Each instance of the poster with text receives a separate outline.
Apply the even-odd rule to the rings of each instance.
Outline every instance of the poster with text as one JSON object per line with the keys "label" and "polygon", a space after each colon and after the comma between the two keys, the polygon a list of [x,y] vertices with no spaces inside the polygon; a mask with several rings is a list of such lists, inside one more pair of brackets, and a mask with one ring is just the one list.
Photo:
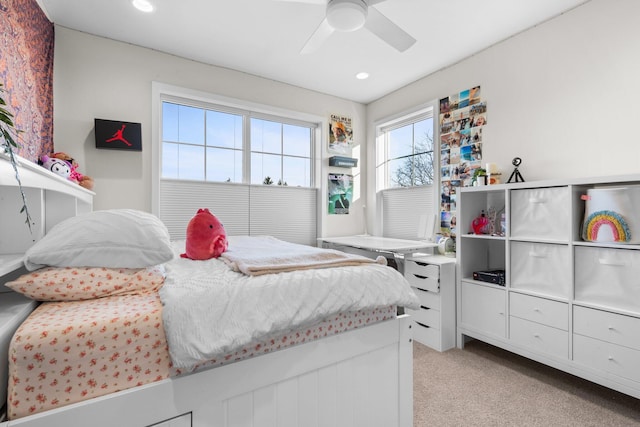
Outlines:
{"label": "poster with text", "polygon": [[329,124],[329,139],[328,152],[336,154],[351,155],[351,151],[353,147],[353,135],[352,118],[340,115],[331,114]]}
{"label": "poster with text", "polygon": [[349,214],[349,209],[352,202],[353,192],[353,176],[346,174],[338,174],[330,173],[328,181],[328,214],[333,215],[340,215]]}

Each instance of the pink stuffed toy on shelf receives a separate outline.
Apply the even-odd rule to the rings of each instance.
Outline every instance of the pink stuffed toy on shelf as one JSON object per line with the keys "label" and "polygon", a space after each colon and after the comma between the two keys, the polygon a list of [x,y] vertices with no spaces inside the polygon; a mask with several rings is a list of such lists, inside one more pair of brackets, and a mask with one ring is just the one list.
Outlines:
{"label": "pink stuffed toy on shelf", "polygon": [[190,221],[187,227],[185,253],[179,255],[183,258],[189,258],[195,260],[204,260],[218,257],[228,248],[228,242],[226,238],[226,233],[222,224],[207,208],[203,209],[198,209],[197,213]]}
{"label": "pink stuffed toy on shelf", "polygon": [[62,160],[45,155],[40,158],[41,165],[48,170],[66,179],[71,180],[71,173],[72,169],[68,163]]}

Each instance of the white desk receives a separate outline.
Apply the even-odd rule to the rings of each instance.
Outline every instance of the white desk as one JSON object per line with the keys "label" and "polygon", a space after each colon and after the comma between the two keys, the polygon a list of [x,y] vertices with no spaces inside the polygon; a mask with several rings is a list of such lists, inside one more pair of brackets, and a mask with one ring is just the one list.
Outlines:
{"label": "white desk", "polygon": [[424,241],[398,239],[365,235],[354,235],[356,236],[334,237],[319,238],[320,243],[328,243],[334,245],[340,245],[359,249],[367,251],[384,252],[403,255],[417,253],[425,250],[430,253],[438,246],[436,243]]}

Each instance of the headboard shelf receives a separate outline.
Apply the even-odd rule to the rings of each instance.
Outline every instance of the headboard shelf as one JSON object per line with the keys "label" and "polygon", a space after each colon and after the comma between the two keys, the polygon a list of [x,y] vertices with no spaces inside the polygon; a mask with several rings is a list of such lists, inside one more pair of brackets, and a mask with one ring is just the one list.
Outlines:
{"label": "headboard shelf", "polygon": [[92,211],[94,193],[32,162],[17,156],[18,170],[32,222],[31,227],[27,226],[25,213],[21,211],[23,203],[13,167],[6,153],[0,153],[0,277],[17,270],[22,267],[22,260],[24,252],[47,233],[53,226],[67,218]]}
{"label": "headboard shelf", "polygon": [[0,277],[10,273],[22,267],[23,265],[23,253],[19,253],[17,254],[0,254]]}

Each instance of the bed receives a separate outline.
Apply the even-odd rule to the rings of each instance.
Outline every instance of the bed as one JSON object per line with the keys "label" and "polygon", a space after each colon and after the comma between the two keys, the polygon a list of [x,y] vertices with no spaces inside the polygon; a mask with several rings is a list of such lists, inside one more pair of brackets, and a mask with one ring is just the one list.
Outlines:
{"label": "bed", "polygon": [[[396,314],[396,305],[412,305],[411,297],[403,294],[406,283],[397,272],[378,264],[312,269],[308,271],[265,275],[260,280],[269,285],[276,276],[303,274],[334,275],[347,270],[349,282],[364,270],[387,275],[382,281],[394,285],[403,298],[392,301],[378,301],[372,306],[349,306],[319,317],[308,316],[295,325],[278,321],[279,326],[262,337],[248,336],[237,342],[203,350],[195,359],[184,358],[178,367],[167,343],[187,332],[202,333],[191,327],[183,331],[175,328],[165,335],[165,319],[159,320],[172,306],[162,299],[162,293],[175,293],[179,298],[197,300],[193,291],[205,282],[192,281],[186,289],[174,280],[173,272],[192,260],[175,260],[182,247],[180,242],[171,242],[171,262],[157,263],[153,254],[145,254],[149,278],[143,289],[118,290],[114,295],[92,295],[96,289],[74,289],[88,294],[86,299],[75,301],[45,301],[33,313],[44,313],[46,325],[55,323],[71,312],[79,325],[102,329],[101,320],[113,326],[114,317],[123,322],[119,340],[133,346],[133,352],[152,361],[151,367],[141,363],[125,349],[117,352],[123,368],[118,376],[128,385],[113,393],[105,381],[72,364],[66,374],[86,380],[87,390],[80,390],[80,401],[73,397],[61,403],[62,397],[36,390],[23,412],[17,412],[0,426],[49,426],[53,425],[142,426],[325,425],[412,426],[412,350],[410,322],[406,316]],[[11,336],[31,350],[26,353],[11,353],[14,359],[31,358],[26,370],[36,370],[36,362],[48,364],[61,358],[37,350],[38,345],[62,340],[32,329],[44,318],[23,322],[24,315],[35,309],[35,303],[15,292],[0,294],[0,320],[10,316],[15,324],[3,321],[8,329],[24,328]],[[58,346],[58,354],[64,354],[65,348],[81,343],[92,350],[100,350],[99,339],[87,340],[88,329],[74,333],[72,344]],[[85,305],[108,305],[117,312],[100,319],[83,319],[89,312]],[[141,268],[126,264],[133,258],[124,251],[107,268],[139,273]],[[62,267],[26,256],[36,272],[52,268],[83,269],[79,267]],[[34,247],[56,234],[67,235],[68,230],[50,227]],[[332,276],[328,281],[342,285],[334,287],[327,301],[341,301],[334,293],[348,282]],[[216,268],[226,268],[229,274],[254,282],[217,259]],[[77,212],[57,218],[61,225],[68,216],[83,218],[92,212]],[[99,370],[108,364],[95,356],[87,359]],[[76,188],[59,187],[56,181],[55,193],[74,193]],[[134,322],[142,318],[152,328],[147,333]],[[358,292],[364,292],[373,281],[366,279]],[[58,179],[44,174],[36,183]],[[51,384],[62,379],[44,376]],[[319,285],[307,287],[306,292],[314,292]],[[92,393],[90,389],[100,389],[107,393]],[[157,276],[165,278],[158,288]],[[109,352],[105,357],[112,358],[115,352]],[[57,373],[64,376],[65,366]],[[57,399],[56,406],[46,406]],[[58,288],[55,295],[66,292]],[[23,401],[25,397],[8,397]],[[48,404],[37,408],[42,400]],[[23,387],[25,379],[16,382]],[[12,276],[10,282],[21,281]],[[294,280],[286,286],[296,286]],[[150,337],[148,343],[140,337]],[[42,371],[35,376],[42,379]]]}

